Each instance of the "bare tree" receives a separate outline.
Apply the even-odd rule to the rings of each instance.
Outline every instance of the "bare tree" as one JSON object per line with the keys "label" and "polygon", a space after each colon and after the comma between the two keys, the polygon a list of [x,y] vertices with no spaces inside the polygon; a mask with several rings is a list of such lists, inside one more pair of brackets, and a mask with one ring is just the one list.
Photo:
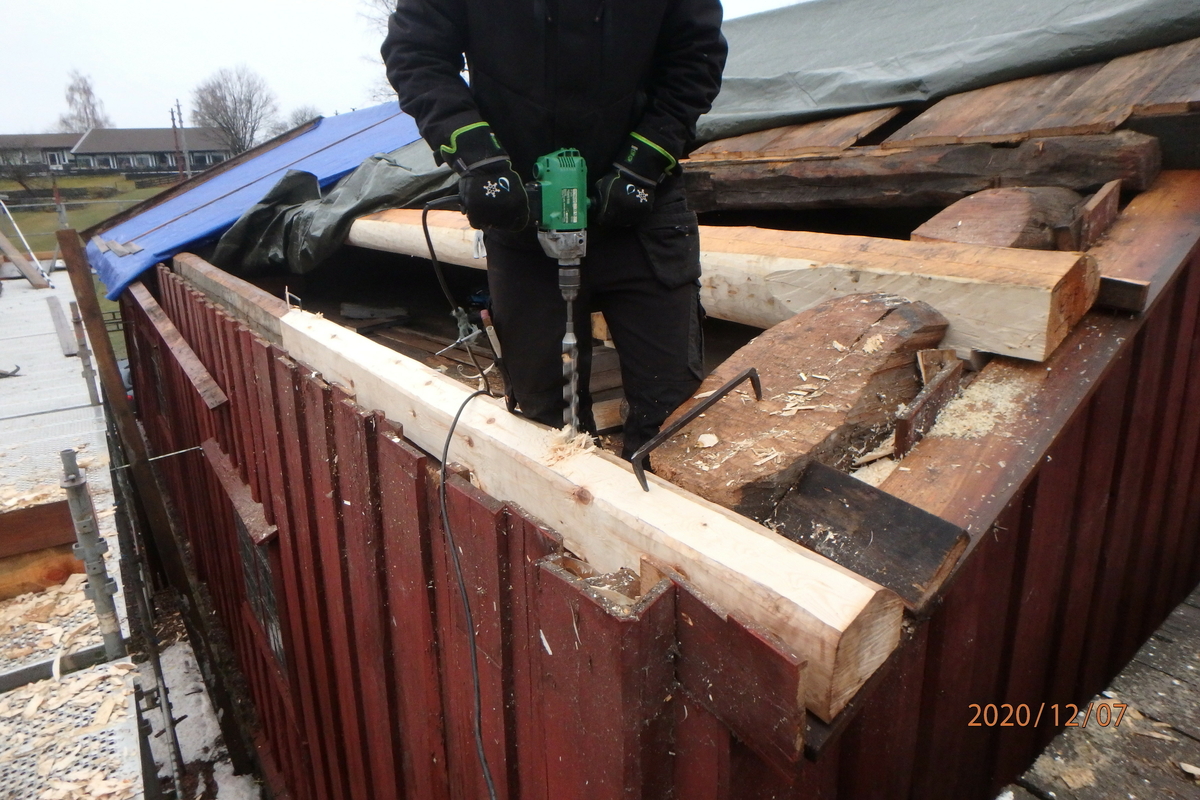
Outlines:
{"label": "bare tree", "polygon": [[37,149],[31,143],[23,139],[10,148],[0,150],[0,180],[8,180],[18,183],[25,191],[31,191],[38,188],[35,184],[36,176],[40,175],[45,169],[43,164],[36,160]]}
{"label": "bare tree", "polygon": [[241,153],[253,147],[259,139],[259,135],[269,130],[279,110],[275,95],[269,88],[264,79],[245,65],[241,65],[234,69],[220,69],[193,90],[193,125],[219,128],[223,140],[233,153]]}
{"label": "bare tree", "polygon": [[280,135],[322,116],[320,110],[311,105],[304,105],[295,109],[285,116],[272,123],[267,132],[272,137]]}
{"label": "bare tree", "polygon": [[[367,22],[371,29],[379,35],[381,43],[387,31],[388,18],[396,9],[396,0],[360,0],[361,7],[360,16]],[[389,83],[380,63],[380,72],[368,90],[369,99],[374,102],[396,101],[396,93]]]}
{"label": "bare tree", "polygon": [[388,17],[396,10],[396,0],[360,0],[363,10],[359,13],[381,37],[386,34]]}
{"label": "bare tree", "polygon": [[65,94],[68,111],[59,118],[57,127],[63,133],[83,133],[93,128],[111,128],[112,122],[103,109],[103,104],[96,95],[89,76],[85,76],[79,70],[72,70]]}

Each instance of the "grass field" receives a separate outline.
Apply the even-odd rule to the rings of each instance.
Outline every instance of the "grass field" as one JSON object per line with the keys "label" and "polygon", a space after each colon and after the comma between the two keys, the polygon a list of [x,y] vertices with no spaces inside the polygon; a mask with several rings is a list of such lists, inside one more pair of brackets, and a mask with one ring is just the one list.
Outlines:
{"label": "grass field", "polygon": [[[67,205],[67,215],[69,226],[82,231],[162,191],[164,187],[136,189],[133,183],[119,175],[106,176],[65,176],[57,181],[60,188],[113,188],[117,194],[102,201],[92,201]],[[12,215],[31,247],[36,251],[54,250],[54,233],[60,227],[57,213],[51,205],[42,209],[27,210],[13,209]],[[8,217],[0,217],[0,232],[20,246]],[[20,189],[14,181],[0,181],[0,195]],[[34,181],[36,188],[42,188],[48,181]]]}

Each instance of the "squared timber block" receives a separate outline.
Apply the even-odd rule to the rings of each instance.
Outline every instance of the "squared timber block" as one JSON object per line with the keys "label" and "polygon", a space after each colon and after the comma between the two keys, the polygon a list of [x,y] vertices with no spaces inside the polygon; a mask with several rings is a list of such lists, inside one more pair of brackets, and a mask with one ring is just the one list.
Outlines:
{"label": "squared timber block", "polygon": [[[495,399],[478,397],[463,410],[451,441],[449,459],[470,470],[472,483],[493,498],[520,506],[563,536],[564,545],[602,573],[638,568],[646,556],[675,569],[722,607],[769,632],[808,661],[806,706],[824,719],[832,719],[899,642],[903,606],[896,594],[748,520],[650,475],[650,492],[641,491],[629,464],[600,451],[565,443],[559,433],[511,414]],[[427,452],[442,452],[451,421],[471,391],[457,381],[313,314],[294,309],[279,318],[281,338],[289,356],[343,387],[360,407],[378,409],[404,429],[405,437]]]}
{"label": "squared timber block", "polygon": [[[1037,361],[1045,360],[1089,309],[1100,289],[1096,264],[1082,253],[1032,251],[945,242],[914,242],[858,236],[740,227],[701,226],[701,299],[709,316],[765,329],[835,296],[878,292],[928,302],[951,323],[944,346],[963,351],[975,350]],[[352,245],[427,258],[419,210],[392,209],[355,220],[346,241]],[[440,260],[485,270],[486,260],[475,257],[474,231],[460,213],[446,211],[429,213],[430,234]]]}

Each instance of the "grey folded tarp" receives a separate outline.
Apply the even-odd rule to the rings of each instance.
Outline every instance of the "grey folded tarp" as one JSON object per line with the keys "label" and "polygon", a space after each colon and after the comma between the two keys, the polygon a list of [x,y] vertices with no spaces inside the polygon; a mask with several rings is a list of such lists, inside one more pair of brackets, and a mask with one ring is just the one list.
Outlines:
{"label": "grey folded tarp", "polygon": [[700,135],[704,141],[854,111],[929,100],[973,88],[1091,63],[1200,36],[1200,2],[1194,0],[813,0],[725,22],[723,29],[731,47],[721,92],[711,112],[700,121]]}
{"label": "grey folded tarp", "polygon": [[436,165],[431,151],[423,141],[419,140],[391,153],[372,156],[322,198],[315,176],[307,172],[289,171],[262,200],[242,215],[220,239],[212,258],[217,266],[243,276],[284,271],[300,274],[311,272],[339,247],[355,218],[387,208],[405,207],[441,193],[457,180],[448,167]]}
{"label": "grey folded tarp", "polygon": [[[968,89],[1099,61],[1200,36],[1200,0],[815,0],[725,22],[724,30],[731,47],[722,90],[712,111],[699,121],[702,141],[872,108],[926,101]],[[261,202],[247,212],[220,241],[214,260],[228,270],[248,274],[279,267],[298,273],[310,272],[338,246],[355,218],[383,208],[412,206],[425,196],[454,183],[449,169],[435,166],[429,147],[419,140],[393,153],[374,157],[340,182],[328,196],[320,199],[315,181],[291,172]]]}

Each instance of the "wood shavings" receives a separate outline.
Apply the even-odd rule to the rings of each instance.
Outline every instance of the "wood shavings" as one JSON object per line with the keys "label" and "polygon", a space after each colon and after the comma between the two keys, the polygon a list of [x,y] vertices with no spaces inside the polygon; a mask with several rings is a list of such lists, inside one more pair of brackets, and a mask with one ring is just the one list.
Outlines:
{"label": "wood shavings", "polygon": [[711,396],[715,394],[715,390],[711,390],[694,395],[692,399],[703,399]]}
{"label": "wood shavings", "polygon": [[31,506],[40,505],[65,499],[66,495],[64,490],[56,484],[39,485],[28,491],[21,493],[11,488],[0,489],[0,510],[8,511]]}
{"label": "wood shavings", "polygon": [[108,722],[116,705],[116,697],[110,694],[103,702],[97,711],[92,723],[93,727],[103,728]]}
{"label": "wood shavings", "polygon": [[906,468],[899,467],[899,462],[889,457],[885,457],[870,463],[855,471],[850,473],[851,476],[877,488],[897,469],[905,470]]}
{"label": "wood shavings", "polygon": [[870,452],[860,456],[853,461],[853,466],[862,466],[886,457],[893,455],[895,451],[894,440],[894,435],[874,450]]}
{"label": "wood shavings", "polygon": [[880,334],[876,334],[863,342],[862,349],[864,353],[871,354],[876,352],[881,349],[884,343],[884,337]]}
{"label": "wood shavings", "polygon": [[836,350],[843,353],[848,351],[850,349],[845,345],[836,340],[831,340],[831,346]]}
{"label": "wood shavings", "polygon": [[21,716],[26,719],[32,718],[36,713],[38,709],[46,699],[45,693],[37,693],[32,696],[25,707],[21,712]]}
{"label": "wood shavings", "polygon": [[580,432],[572,436],[567,425],[556,433],[545,457],[547,466],[552,465],[572,456],[594,450],[595,446],[592,436],[586,432]]}
{"label": "wood shavings", "polygon": [[705,433],[697,437],[696,442],[696,446],[700,448],[710,448],[718,444],[719,440],[716,435],[709,433]]}
{"label": "wood shavings", "polygon": [[754,462],[753,466],[758,467],[778,458],[782,455],[777,449],[772,448],[768,451],[764,451],[754,450],[753,453],[759,459]]}

